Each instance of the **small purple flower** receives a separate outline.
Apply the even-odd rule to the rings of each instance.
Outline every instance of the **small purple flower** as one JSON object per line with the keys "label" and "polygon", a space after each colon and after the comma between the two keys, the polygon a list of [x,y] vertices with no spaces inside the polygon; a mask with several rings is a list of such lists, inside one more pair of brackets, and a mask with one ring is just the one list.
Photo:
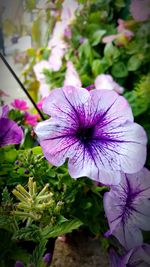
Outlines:
{"label": "small purple flower", "polygon": [[43,258],[45,264],[46,263],[48,265],[51,263],[52,257],[51,253],[46,253]]}
{"label": "small purple flower", "polygon": [[54,89],[46,99],[43,105],[43,111],[52,117],[50,119],[40,123],[36,126],[35,131],[38,137],[44,152],[44,156],[55,166],[60,166],[64,163],[66,159],[69,159],[68,164],[69,173],[73,178],[77,178],[85,176],[105,184],[114,184],[119,183],[121,176],[119,171],[133,173],[141,169],[145,163],[146,155],[146,144],[147,140],[145,132],[141,126],[133,122],[133,115],[127,101],[112,90],[91,90],[90,92],[83,88],[78,88],[71,86]]}
{"label": "small purple flower", "polygon": [[18,126],[17,123],[12,120],[10,120],[7,116],[9,110],[8,106],[3,106],[2,109],[0,119],[0,147],[7,146],[5,145],[17,144],[21,143],[21,142],[23,138],[23,132],[21,128],[21,127]]}
{"label": "small purple flower", "polygon": [[20,261],[16,261],[15,266],[13,267],[24,267],[24,264]]}
{"label": "small purple flower", "polygon": [[141,229],[145,231],[150,230],[150,198],[149,200],[150,194],[150,171],[144,168],[137,173],[133,174],[122,174],[121,181],[119,185],[113,186],[112,185],[111,190],[104,195],[104,207],[105,211],[108,221],[110,229],[105,235],[107,236],[111,235],[111,234],[115,236],[126,249],[130,249],[134,247],[142,244],[143,240]]}

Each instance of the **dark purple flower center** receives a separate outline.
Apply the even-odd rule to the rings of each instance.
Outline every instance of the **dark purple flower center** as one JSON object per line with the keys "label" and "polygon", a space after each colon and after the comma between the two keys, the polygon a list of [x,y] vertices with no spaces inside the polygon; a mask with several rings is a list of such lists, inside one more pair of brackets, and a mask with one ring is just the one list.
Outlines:
{"label": "dark purple flower center", "polygon": [[85,144],[90,142],[91,141],[92,141],[94,130],[94,128],[92,127],[88,127],[90,128],[79,128],[76,133],[76,137],[83,143]]}

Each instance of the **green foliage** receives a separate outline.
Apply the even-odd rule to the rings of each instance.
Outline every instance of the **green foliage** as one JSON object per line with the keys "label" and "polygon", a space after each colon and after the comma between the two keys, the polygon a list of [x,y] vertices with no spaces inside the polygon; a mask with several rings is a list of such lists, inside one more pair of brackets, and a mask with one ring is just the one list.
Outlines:
{"label": "green foliage", "polygon": [[41,234],[42,238],[46,239],[59,236],[72,232],[73,230],[77,229],[82,225],[84,224],[79,220],[77,219],[72,219],[74,220],[69,220],[61,223],[52,227],[51,226],[47,226],[43,229],[42,230]]}

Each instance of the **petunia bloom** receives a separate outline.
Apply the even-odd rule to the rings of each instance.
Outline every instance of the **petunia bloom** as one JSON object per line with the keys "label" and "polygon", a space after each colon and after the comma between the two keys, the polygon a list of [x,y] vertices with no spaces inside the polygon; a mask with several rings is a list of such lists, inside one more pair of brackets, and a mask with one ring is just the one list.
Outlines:
{"label": "petunia bloom", "polygon": [[54,89],[46,99],[43,105],[43,111],[52,117],[51,119],[41,122],[36,126],[35,131],[38,137],[44,152],[45,156],[52,165],[59,166],[64,164],[65,160],[69,158],[68,165],[69,173],[74,178],[86,176],[94,180],[99,181],[105,184],[114,184],[120,182],[120,171],[133,173],[141,169],[145,163],[146,155],[146,144],[147,140],[145,132],[141,126],[133,122],[133,115],[128,103],[124,98],[113,91],[109,90],[93,90],[89,91],[83,88],[78,88],[71,86]]}
{"label": "petunia bloom", "polygon": [[118,19],[118,25],[117,29],[118,33],[116,34],[111,35],[103,37],[102,42],[105,43],[109,43],[115,40],[116,45],[121,46],[125,45],[131,40],[134,35],[134,33],[127,28],[126,27],[126,23],[122,19]]}
{"label": "petunia bloom", "polygon": [[34,126],[36,125],[39,118],[40,118],[39,114],[31,114],[28,112],[26,112],[24,118],[24,123],[29,125]]}
{"label": "petunia bloom", "polygon": [[150,265],[150,245],[148,244],[141,244],[143,245],[130,250],[125,256],[123,256],[120,262],[120,265],[116,267],[127,267],[125,266],[134,267],[149,267]]}
{"label": "petunia bloom", "polygon": [[112,76],[108,74],[101,74],[97,76],[94,83],[95,83],[95,87],[96,89],[100,89],[113,90],[120,94],[122,94],[124,92],[124,88],[119,85],[119,84],[114,81]]}
{"label": "petunia bloom", "polygon": [[111,250],[109,254],[110,262],[110,266],[113,267],[149,267],[150,265],[150,245],[148,244],[141,244],[143,245],[134,248],[130,250],[123,256],[118,256],[118,254],[113,250]]}
{"label": "petunia bloom", "polygon": [[22,110],[23,111],[29,109],[28,105],[27,107],[27,102],[23,100],[19,99],[15,99],[11,104],[15,109]]}
{"label": "petunia bloom", "polygon": [[130,11],[135,21],[145,21],[149,19],[150,17],[150,0],[132,0],[131,3],[130,7]]}
{"label": "petunia bloom", "polygon": [[81,85],[81,81],[77,72],[72,62],[70,61],[68,61],[67,64],[67,68],[65,76],[64,86],[71,85],[77,87],[81,87],[82,83]]}
{"label": "petunia bloom", "polygon": [[130,249],[136,246],[142,245],[143,241],[143,238],[141,230],[147,231],[150,230],[150,199],[149,201],[150,193],[150,171],[144,168],[137,173],[133,174],[122,174],[121,181],[119,185],[115,185],[111,187],[111,190],[104,195],[104,207],[105,211],[108,221],[110,229],[105,236],[114,235],[126,249]]}
{"label": "petunia bloom", "polygon": [[21,128],[21,127],[18,126],[17,123],[12,120],[11,121],[8,117],[7,119],[8,110],[9,112],[8,106],[3,106],[0,113],[1,114],[0,119],[0,147],[7,146],[5,145],[17,144],[21,143],[21,142],[23,138],[23,132]]}

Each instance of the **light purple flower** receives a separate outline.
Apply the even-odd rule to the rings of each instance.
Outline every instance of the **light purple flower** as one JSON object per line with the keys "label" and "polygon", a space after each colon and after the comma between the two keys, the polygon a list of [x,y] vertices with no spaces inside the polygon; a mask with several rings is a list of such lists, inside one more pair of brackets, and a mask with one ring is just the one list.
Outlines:
{"label": "light purple flower", "polygon": [[113,250],[111,250],[109,254],[110,262],[110,266],[113,267],[149,267],[150,265],[150,245],[148,244],[142,244],[142,246],[139,246],[134,248],[130,250],[123,256],[118,256],[118,254]]}
{"label": "light purple flower", "polygon": [[149,267],[150,265],[150,245],[148,244],[143,244],[143,245],[130,250],[125,256],[123,256],[120,262],[120,265],[116,267],[127,267],[125,266],[134,267]]}
{"label": "light purple flower", "polygon": [[67,68],[65,76],[64,86],[71,85],[77,87],[81,87],[82,85],[80,78],[72,62],[70,61],[68,61],[67,64]]}
{"label": "light purple flower", "polygon": [[120,182],[120,171],[133,173],[141,169],[145,163],[146,155],[146,144],[147,140],[145,132],[141,126],[133,122],[133,115],[128,103],[124,98],[113,91],[107,90],[92,90],[90,92],[83,88],[78,88],[71,86],[54,89],[47,98],[43,105],[43,111],[52,117],[50,119],[40,123],[36,126],[35,131],[38,137],[46,158],[54,165],[57,166],[64,164],[65,160],[69,158],[68,165],[70,175],[74,178],[86,176],[94,180],[99,181],[105,184],[112,184]]}
{"label": "light purple flower", "polygon": [[12,120],[10,120],[7,116],[9,110],[8,106],[2,106],[0,114],[1,114],[0,119],[0,147],[7,146],[5,145],[17,144],[21,143],[21,142],[23,138],[23,132],[21,128],[21,127],[18,126],[17,123]]}
{"label": "light purple flower", "polygon": [[81,5],[79,6],[78,2],[74,0],[64,0],[64,3],[63,1],[62,7],[61,20],[66,22],[67,25],[71,24],[72,22],[75,18],[75,14],[76,10],[80,7],[81,10]]}
{"label": "light purple flower", "polygon": [[23,111],[29,109],[28,105],[27,107],[27,102],[23,100],[19,99],[15,99],[11,104],[15,109],[22,110]]}
{"label": "light purple flower", "polygon": [[108,221],[110,229],[105,236],[114,235],[126,249],[130,249],[134,247],[142,244],[143,238],[141,230],[147,231],[150,230],[150,199],[149,201],[150,195],[150,171],[144,168],[137,173],[133,174],[122,174],[120,185],[112,186],[110,192],[105,193],[104,198],[104,207],[105,211]]}
{"label": "light purple flower", "polygon": [[130,7],[130,11],[135,21],[145,21],[149,19],[150,17],[150,0],[132,0],[131,3]]}
{"label": "light purple flower", "polygon": [[98,89],[113,90],[120,94],[122,94],[124,92],[124,88],[119,85],[119,84],[114,81],[112,76],[108,74],[101,74],[97,76],[95,80],[95,88]]}

